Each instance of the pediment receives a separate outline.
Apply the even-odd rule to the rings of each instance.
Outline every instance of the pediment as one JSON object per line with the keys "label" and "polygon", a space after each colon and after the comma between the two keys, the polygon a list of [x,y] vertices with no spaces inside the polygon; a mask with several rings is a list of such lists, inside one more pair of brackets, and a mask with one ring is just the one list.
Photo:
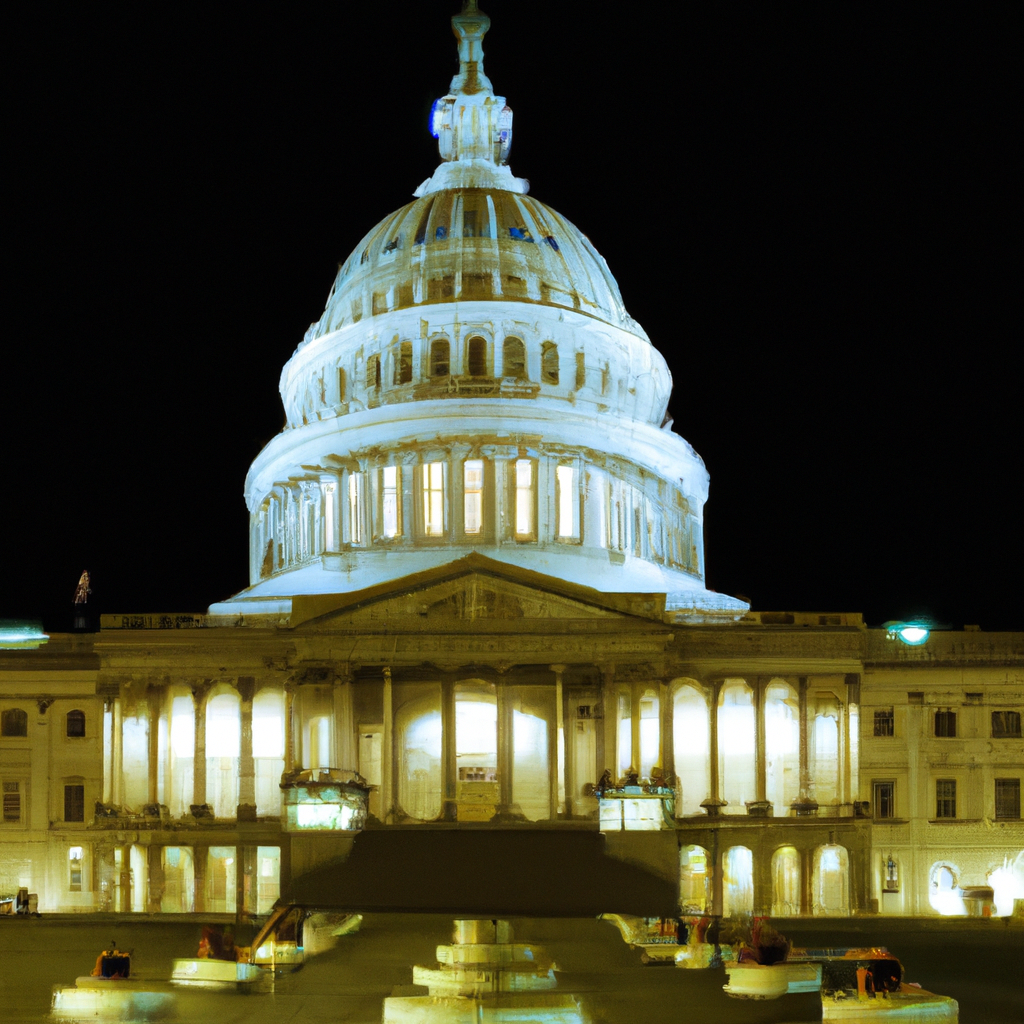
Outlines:
{"label": "pediment", "polygon": [[[321,629],[330,629],[333,624],[343,628],[380,626],[388,622],[448,623],[486,621],[497,623],[530,620],[579,620],[620,619],[638,614],[647,617],[649,610],[641,594],[642,610],[621,608],[621,595],[606,595],[559,581],[551,581],[555,586],[544,585],[547,577],[517,569],[486,569],[464,565],[448,567],[454,571],[424,573],[356,594],[304,596],[293,598],[292,626],[306,624]],[[533,577],[537,580],[515,579],[510,576]]]}

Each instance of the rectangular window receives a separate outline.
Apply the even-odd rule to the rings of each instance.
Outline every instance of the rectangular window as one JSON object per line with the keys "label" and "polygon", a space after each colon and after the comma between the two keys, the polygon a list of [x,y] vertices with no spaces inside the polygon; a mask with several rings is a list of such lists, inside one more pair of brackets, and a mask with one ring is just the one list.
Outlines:
{"label": "rectangular window", "polygon": [[484,466],[483,460],[465,460],[464,467],[464,533],[473,535],[481,534],[483,526],[483,488]]}
{"label": "rectangular window", "polygon": [[890,781],[873,783],[874,801],[874,818],[879,819],[889,819],[895,817],[894,791],[894,783]]}
{"label": "rectangular window", "polygon": [[334,483],[325,483],[323,497],[325,547],[326,551],[337,551],[337,545],[335,534],[335,500],[336,492]]}
{"label": "rectangular window", "polygon": [[410,383],[412,379],[412,342],[402,342],[395,358],[393,382],[396,385]]}
{"label": "rectangular window", "polygon": [[381,492],[382,508],[382,531],[384,537],[390,539],[401,535],[402,531],[401,514],[401,475],[400,468],[396,466],[387,466],[382,469],[382,488]]}
{"label": "rectangular window", "polygon": [[996,778],[995,783],[995,818],[1000,819],[1020,819],[1020,778],[1004,779]]}
{"label": "rectangular window", "polygon": [[4,781],[3,786],[3,823],[16,823],[21,821],[21,805],[19,783]]}
{"label": "rectangular window", "polygon": [[440,462],[423,464],[422,472],[423,512],[424,532],[426,536],[444,536],[444,464]]}
{"label": "rectangular window", "polygon": [[534,519],[535,493],[535,480],[534,463],[528,459],[518,459],[514,464],[515,502],[515,535],[518,540],[532,540],[535,534]]}
{"label": "rectangular window", "polygon": [[367,389],[372,389],[379,388],[381,383],[380,366],[380,354],[371,355],[367,360],[366,367],[365,384]]}
{"label": "rectangular window", "polygon": [[363,474],[359,472],[351,472],[348,479],[349,525],[349,539],[352,544],[359,545],[363,543],[364,535],[363,524],[364,490]]}
{"label": "rectangular window", "polygon": [[64,822],[84,822],[85,801],[84,796],[84,785],[74,784],[64,786]]}
{"label": "rectangular window", "polygon": [[874,736],[879,737],[890,737],[894,736],[894,708],[874,710]]}
{"label": "rectangular window", "polygon": [[934,731],[936,737],[952,738],[956,737],[956,712],[949,710],[943,710],[935,712],[935,726]]}
{"label": "rectangular window", "polygon": [[1021,714],[1016,711],[993,711],[991,717],[993,738],[1021,738]]}
{"label": "rectangular window", "polygon": [[943,819],[956,819],[956,780],[936,780],[936,818]]}
{"label": "rectangular window", "polygon": [[83,848],[79,846],[69,847],[69,889],[73,892],[79,892],[83,891],[83,865],[84,859],[83,852]]}
{"label": "rectangular window", "polygon": [[575,539],[579,537],[579,492],[576,467],[569,465],[558,465],[556,469],[557,531],[557,537],[564,539]]}

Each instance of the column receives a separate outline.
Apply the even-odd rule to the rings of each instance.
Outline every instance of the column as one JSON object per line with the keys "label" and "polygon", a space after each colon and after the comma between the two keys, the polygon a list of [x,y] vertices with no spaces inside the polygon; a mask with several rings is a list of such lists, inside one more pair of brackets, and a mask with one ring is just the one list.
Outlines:
{"label": "column", "polygon": [[560,719],[563,725],[564,775],[564,816],[568,819],[573,819],[575,812],[575,798],[578,791],[576,755],[576,715],[570,705],[570,698],[562,684],[562,675],[565,669],[565,665],[554,665],[550,668],[556,673],[558,694],[560,699]]}
{"label": "column", "polygon": [[285,687],[285,773],[295,770],[296,764],[296,754],[294,712],[295,688],[294,684],[288,683]]}
{"label": "column", "polygon": [[148,688],[146,697],[148,732],[148,803],[156,806],[159,802],[158,782],[159,776],[159,720],[161,712],[161,692],[153,685]]}
{"label": "column", "polygon": [[799,704],[799,797],[791,806],[798,816],[811,816],[817,811],[818,805],[810,796],[809,754],[807,718],[808,712],[808,677],[799,677],[798,682]]}
{"label": "column", "polygon": [[631,765],[637,773],[641,773],[641,753],[640,704],[644,689],[644,684],[640,681],[634,680],[630,687],[631,737]]}
{"label": "column", "polygon": [[549,808],[549,819],[553,821],[564,815],[565,811],[564,776],[565,752],[565,738],[561,673],[563,666],[559,666],[559,670],[555,672],[555,683],[553,695],[554,713],[549,720],[548,737],[548,766],[550,791]]}
{"label": "column", "polygon": [[802,849],[799,851],[801,864],[801,877],[800,912],[802,916],[808,916],[812,914],[813,906],[813,897],[812,893],[814,849]]}
{"label": "column", "polygon": [[513,803],[514,742],[513,741],[514,719],[514,705],[510,688],[504,681],[499,681],[496,687],[497,705],[497,751],[499,802],[494,816],[496,820],[517,820],[521,818]]}
{"label": "column", "polygon": [[162,857],[162,847],[157,845],[151,845],[147,847],[148,868],[148,886],[147,913],[160,913],[164,887],[164,877]]}
{"label": "column", "polygon": [[721,917],[723,910],[723,865],[722,852],[720,848],[719,828],[711,829],[710,840],[709,857],[712,867],[711,915]]}
{"label": "column", "polygon": [[199,913],[206,912],[208,908],[207,899],[207,873],[209,858],[209,845],[193,845],[192,849],[194,876],[194,912]]}
{"label": "column", "polygon": [[113,702],[112,727],[112,769],[111,802],[118,807],[124,804],[123,769],[123,739],[122,730],[123,718],[122,703],[120,698],[115,698]]}
{"label": "column", "polygon": [[[765,708],[766,694],[769,678],[764,676],[757,676],[753,682],[753,687],[756,726],[755,733],[755,800],[749,803],[747,809],[749,815],[759,817],[768,817],[771,807],[766,795],[766,743]],[[767,901],[770,907],[770,894]],[[755,863],[755,872],[759,869]]]}
{"label": "column", "polygon": [[596,737],[597,757],[598,761],[597,770],[599,779],[605,770],[611,771],[613,777],[617,778],[616,747],[618,704],[614,681],[615,664],[600,666],[602,681],[602,722]]}
{"label": "column", "polygon": [[118,912],[127,913],[131,911],[131,866],[130,862],[131,846],[120,846],[120,866],[118,884],[120,895],[119,905],[114,909]]}
{"label": "column", "polygon": [[771,860],[772,852],[769,844],[761,843],[760,836],[751,844],[753,857],[753,914],[759,916],[767,916],[771,914],[773,898],[773,883],[771,869]]}
{"label": "column", "polygon": [[383,722],[382,745],[382,785],[381,820],[386,823],[392,821],[395,804],[394,793],[394,767],[395,761],[393,711],[393,688],[391,667],[384,667],[382,671],[383,677]]}
{"label": "column", "polygon": [[[712,680],[709,696],[709,727],[710,793],[707,799],[700,803],[710,818],[719,816],[725,803],[720,796],[718,733],[718,704],[723,680]],[[721,912],[721,867],[716,858],[715,867],[718,890],[717,914]]]}
{"label": "column", "polygon": [[250,845],[236,847],[236,921],[242,923],[250,920],[256,908],[256,886],[255,881],[256,877],[258,854],[258,848]]}
{"label": "column", "polygon": [[352,682],[348,667],[344,665],[339,668],[333,687],[333,703],[335,748],[333,762],[337,767],[353,769],[357,767],[358,756],[355,741],[355,724],[353,720],[352,699]]}
{"label": "column", "polygon": [[670,785],[674,785],[675,768],[674,751],[674,712],[671,687],[669,681],[661,681],[658,688],[659,696],[660,736],[660,762],[664,777]]}
{"label": "column", "polygon": [[108,698],[104,702],[103,733],[103,784],[102,801],[106,806],[112,803],[113,777],[113,726],[114,720],[112,699]]}
{"label": "column", "polygon": [[194,715],[193,803],[193,812],[207,804],[206,779],[206,699],[209,687],[198,685],[193,687]]}
{"label": "column", "polygon": [[442,741],[442,771],[443,793],[442,821],[457,821],[457,770],[456,747],[455,685],[451,678],[445,676],[441,683]]}
{"label": "column", "polygon": [[238,821],[256,821],[255,764],[253,754],[252,720],[253,716],[253,700],[255,693],[255,679],[251,677],[239,677],[236,687],[240,697],[240,720],[241,727],[239,769],[239,802],[236,813]]}
{"label": "column", "polygon": [[860,673],[846,674],[848,738],[848,767],[850,791],[849,800],[854,803],[860,801],[861,795],[859,769]]}

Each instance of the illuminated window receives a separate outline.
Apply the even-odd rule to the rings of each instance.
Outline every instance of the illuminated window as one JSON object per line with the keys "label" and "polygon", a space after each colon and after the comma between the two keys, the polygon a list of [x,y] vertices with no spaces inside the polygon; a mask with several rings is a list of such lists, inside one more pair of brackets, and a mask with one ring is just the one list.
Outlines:
{"label": "illuminated window", "polygon": [[875,710],[874,715],[874,736],[879,737],[890,737],[894,736],[894,711],[892,707],[887,709]]}
{"label": "illuminated window", "polygon": [[936,818],[945,818],[952,819],[956,818],[956,780],[936,780]]}
{"label": "illuminated window", "polygon": [[64,785],[64,822],[84,822],[85,818],[84,811],[85,806],[84,785],[80,784]]}
{"label": "illuminated window", "polygon": [[1020,819],[1020,778],[996,778],[995,783],[995,818],[1000,819]]}
{"label": "illuminated window", "polygon": [[348,479],[349,521],[349,528],[350,542],[357,545],[362,544],[364,536],[363,525],[364,489],[363,474],[359,472],[351,472]]}
{"label": "illuminated window", "polygon": [[79,846],[74,846],[69,848],[69,890],[73,892],[79,892],[83,891],[83,848]]}
{"label": "illuminated window", "polygon": [[577,472],[576,468],[570,465],[560,465],[556,469],[557,531],[557,537],[565,539],[577,539],[579,535],[579,512]]}
{"label": "illuminated window", "polygon": [[559,381],[559,363],[557,346],[551,342],[545,342],[542,346],[541,369],[541,379],[543,383],[558,385]]}
{"label": "illuminated window", "polygon": [[1021,714],[1016,711],[993,711],[991,717],[993,738],[1021,738]]}
{"label": "illuminated window", "polygon": [[518,459],[514,464],[515,516],[514,532],[517,540],[532,540],[535,536],[534,514],[535,502],[535,472],[533,460],[528,459]]}
{"label": "illuminated window", "polygon": [[935,712],[934,733],[936,737],[952,738],[956,737],[956,712],[947,709]]}
{"label": "illuminated window", "polygon": [[387,466],[382,469],[382,488],[381,492],[382,510],[382,528],[383,536],[389,539],[401,535],[402,531],[401,516],[401,475],[400,468],[396,466]]}
{"label": "illuminated window", "polygon": [[85,713],[80,710],[71,710],[66,717],[66,737],[85,737]]}
{"label": "illuminated window", "polygon": [[509,337],[504,340],[503,355],[503,376],[518,379],[527,379],[525,347],[520,339],[513,337]]}
{"label": "illuminated window", "polygon": [[464,533],[469,534],[478,534],[482,532],[483,520],[483,487],[484,467],[483,460],[467,460],[464,464]]}
{"label": "illuminated window", "polygon": [[412,378],[412,346],[411,342],[402,342],[398,351],[394,365],[393,384],[398,385],[411,382]]}
{"label": "illuminated window", "polygon": [[4,823],[18,823],[21,819],[21,804],[20,783],[15,781],[3,781],[3,800],[2,819]]}
{"label": "illuminated window", "polygon": [[380,355],[372,355],[367,360],[367,388],[381,387],[381,359]]}
{"label": "illuminated window", "polygon": [[887,819],[895,817],[894,790],[894,783],[890,781],[876,782],[873,785],[874,801],[874,818],[879,819]]}
{"label": "illuminated window", "polygon": [[424,464],[422,470],[423,526],[425,536],[442,536],[445,530],[444,515],[444,464],[440,462]]}
{"label": "illuminated window", "polygon": [[466,371],[469,376],[480,377],[487,375],[487,346],[484,338],[477,336],[469,339],[467,344]]}
{"label": "illuminated window", "polygon": [[3,711],[0,715],[0,735],[11,737],[27,737],[27,725],[28,717],[26,712],[19,708],[12,708]]}
{"label": "illuminated window", "polygon": [[448,340],[436,340],[431,344],[430,353],[430,374],[431,378],[448,376],[450,372],[450,346]]}

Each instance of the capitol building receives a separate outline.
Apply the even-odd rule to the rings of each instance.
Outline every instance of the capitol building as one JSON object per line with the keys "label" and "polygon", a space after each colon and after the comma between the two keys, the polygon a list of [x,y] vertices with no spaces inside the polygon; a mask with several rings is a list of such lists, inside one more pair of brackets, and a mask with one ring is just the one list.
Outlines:
{"label": "capitol building", "polygon": [[0,898],[28,889],[42,911],[264,914],[308,872],[337,865],[370,834],[414,852],[419,834],[499,832],[513,851],[539,834],[600,837],[607,856],[657,878],[683,913],[801,915],[1009,913],[1024,893],[1024,834],[1019,796],[1024,769],[1024,634],[867,628],[859,614],[758,609],[705,587],[703,516],[710,474],[666,414],[673,382],[663,355],[625,308],[614,275],[582,230],[537,199],[509,167],[514,115],[484,72],[482,43],[490,20],[471,2],[453,19],[460,69],[430,114],[441,162],[406,204],[371,227],[339,269],[325,307],[280,373],[286,426],[257,456],[244,483],[249,516],[249,587],[195,615],[154,609],[103,617],[97,630],[42,636],[12,627],[0,632]]}

